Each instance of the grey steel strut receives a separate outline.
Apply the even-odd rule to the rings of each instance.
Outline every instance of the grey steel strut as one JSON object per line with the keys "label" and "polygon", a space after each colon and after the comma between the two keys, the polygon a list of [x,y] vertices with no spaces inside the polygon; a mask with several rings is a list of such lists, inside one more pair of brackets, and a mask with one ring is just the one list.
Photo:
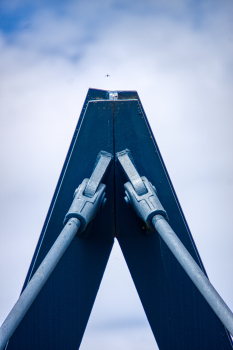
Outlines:
{"label": "grey steel strut", "polygon": [[[30,307],[54,269],[76,234],[84,231],[89,222],[93,219],[106,202],[105,193],[106,185],[100,183],[112,159],[112,155],[102,150],[97,157],[97,161],[90,179],[84,179],[80,186],[75,190],[73,202],[65,218],[65,226],[37,270],[20,296],[18,300],[3,323],[0,329],[0,350],[4,349],[6,344],[16,329]],[[84,193],[88,191],[88,196]]]}
{"label": "grey steel strut", "polygon": [[[117,153],[117,157],[121,165],[129,180],[130,181],[124,184],[125,190],[125,200],[137,214],[147,225],[151,229],[155,229],[159,234],[198,289],[209,304],[215,313],[230,333],[233,335],[233,315],[231,311],[200,268],[184,246],[170,226],[167,221],[168,217],[166,212],[159,200],[154,186],[148,181],[146,177],[140,177],[133,163],[130,151],[126,149],[124,151]],[[142,182],[148,191],[141,191],[142,187]]]}

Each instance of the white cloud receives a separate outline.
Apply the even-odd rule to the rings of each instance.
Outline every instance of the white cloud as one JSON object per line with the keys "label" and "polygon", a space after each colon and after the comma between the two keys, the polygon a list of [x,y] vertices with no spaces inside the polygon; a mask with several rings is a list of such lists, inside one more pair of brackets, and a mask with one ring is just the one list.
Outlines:
{"label": "white cloud", "polygon": [[[201,11],[201,21],[189,16],[188,7],[181,0],[172,11],[168,4],[158,11],[159,5],[150,13],[139,14],[137,5],[134,13],[114,9],[114,2],[109,6],[104,2],[90,9],[82,4],[77,8],[71,3],[63,16],[44,10],[32,16],[29,28],[10,35],[2,33],[0,40],[0,69],[1,81],[0,90],[1,108],[0,129],[1,151],[1,202],[0,269],[1,287],[0,294],[1,322],[5,318],[21,289],[72,135],[88,88],[93,87],[109,90],[121,90],[132,89],[138,91],[179,198],[210,279],[231,308],[233,308],[232,289],[232,233],[233,222],[231,213],[233,197],[232,136],[232,62],[232,47],[228,0],[216,12],[216,6],[206,2],[208,6]],[[140,316],[141,311],[120,298],[114,312],[116,317],[129,315]],[[99,304],[97,300],[93,323],[101,322],[101,294]],[[106,300],[109,291],[112,297],[114,290],[107,275],[103,295]],[[127,274],[123,283],[127,283]],[[102,6],[104,14],[100,15]],[[106,312],[103,317],[108,317]]]}

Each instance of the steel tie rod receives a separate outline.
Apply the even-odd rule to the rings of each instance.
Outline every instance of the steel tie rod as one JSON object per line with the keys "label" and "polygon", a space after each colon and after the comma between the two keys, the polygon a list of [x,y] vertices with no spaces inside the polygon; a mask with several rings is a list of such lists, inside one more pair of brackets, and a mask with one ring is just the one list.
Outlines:
{"label": "steel tie rod", "polygon": [[[229,332],[233,335],[233,314],[229,308],[215,289],[209,280],[174,232],[167,221],[168,217],[166,212],[159,200],[154,186],[148,181],[146,177],[141,177],[142,180],[147,189],[147,193],[142,195],[136,190],[134,183],[135,175],[131,178],[130,174],[138,171],[134,167],[134,172],[131,170],[134,166],[131,160],[133,158],[129,153],[129,149],[116,154],[118,159],[130,181],[124,184],[125,190],[125,200],[137,214],[147,225],[151,229],[155,229],[159,234],[186,272],[208,303],[218,317]],[[118,154],[122,155],[119,158]]]}
{"label": "steel tie rod", "polygon": [[219,318],[231,334],[233,334],[233,315],[231,311],[224,301],[218,293],[204,273],[195,261],[167,222],[162,215],[155,215],[152,219],[153,226],[167,245],[183,268],[209,304],[215,313]]}
{"label": "steel tie rod", "polygon": [[[106,202],[105,193],[106,185],[100,183],[109,165],[112,158],[111,154],[101,151],[97,157],[97,161],[90,179],[84,179],[80,186],[75,190],[73,202],[65,218],[64,222],[65,226],[33,276],[20,296],[16,303],[3,323],[0,329],[0,350],[3,350],[5,346],[27,312],[51,274],[73,239],[77,233],[84,231],[89,222],[93,219]],[[92,190],[92,197],[85,196],[85,189],[88,185]]]}

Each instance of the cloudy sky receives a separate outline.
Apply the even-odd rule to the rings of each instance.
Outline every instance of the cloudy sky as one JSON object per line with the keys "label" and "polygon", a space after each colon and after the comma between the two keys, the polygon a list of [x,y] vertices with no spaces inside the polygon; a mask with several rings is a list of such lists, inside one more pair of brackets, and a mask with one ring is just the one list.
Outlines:
{"label": "cloudy sky", "polygon": [[[233,0],[143,0],[80,0],[76,1],[14,0],[0,0],[0,160],[1,169],[0,204],[0,324],[4,320],[19,295],[73,134],[87,91],[89,87],[110,90],[137,90],[140,97],[210,280],[226,302],[233,310],[233,156],[232,76],[233,68]],[[108,349],[111,341],[111,349],[156,349],[154,339],[120,250],[119,246],[115,243],[80,350],[93,348]]]}

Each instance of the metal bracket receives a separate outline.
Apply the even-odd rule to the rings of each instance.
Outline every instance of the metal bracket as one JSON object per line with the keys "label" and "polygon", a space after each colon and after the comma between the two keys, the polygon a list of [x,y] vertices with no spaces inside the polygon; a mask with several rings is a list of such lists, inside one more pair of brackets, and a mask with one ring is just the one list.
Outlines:
{"label": "metal bracket", "polygon": [[123,150],[125,151],[119,152],[117,153],[117,157],[128,178],[138,195],[143,195],[147,193],[147,189],[144,184],[134,165],[132,161],[132,157],[130,151],[127,149]]}
{"label": "metal bracket", "polygon": [[127,204],[130,204],[132,208],[136,211],[137,215],[146,223],[149,228],[153,230],[154,228],[152,221],[153,215],[161,215],[168,220],[167,214],[160,202],[157,195],[155,187],[150,183],[146,177],[140,177],[133,163],[133,160],[130,151],[127,149],[123,151],[116,154],[119,161],[130,182],[124,183],[125,192],[126,196],[124,198]]}
{"label": "metal bracket", "polygon": [[118,92],[116,91],[109,91],[108,94],[109,100],[114,100],[112,101],[118,100]]}
{"label": "metal bracket", "polygon": [[113,158],[111,154],[104,151],[101,151],[98,155],[96,161],[96,163],[91,176],[84,191],[84,195],[88,197],[93,197],[106,172],[107,169],[112,159]]}
{"label": "metal bracket", "polygon": [[101,182],[113,157],[111,154],[103,151],[101,151],[98,155],[92,174],[90,179],[84,179],[83,181],[75,191],[74,194],[74,199],[70,208],[64,219],[64,224],[66,224],[69,219],[74,217],[79,219],[81,223],[81,226],[79,230],[79,233],[83,232],[88,224],[105,204],[106,203],[105,192],[106,185],[102,184]]}

